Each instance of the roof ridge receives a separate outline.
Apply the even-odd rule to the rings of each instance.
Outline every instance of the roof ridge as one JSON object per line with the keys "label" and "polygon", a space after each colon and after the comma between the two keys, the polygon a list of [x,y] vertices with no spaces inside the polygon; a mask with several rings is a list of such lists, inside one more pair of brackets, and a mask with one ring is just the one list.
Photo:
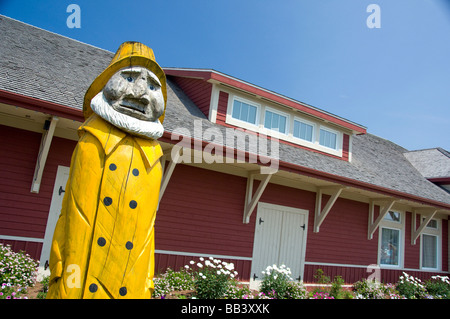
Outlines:
{"label": "roof ridge", "polygon": [[440,147],[437,147],[438,152],[439,151],[444,155],[450,158],[450,152],[449,152],[446,150]]}

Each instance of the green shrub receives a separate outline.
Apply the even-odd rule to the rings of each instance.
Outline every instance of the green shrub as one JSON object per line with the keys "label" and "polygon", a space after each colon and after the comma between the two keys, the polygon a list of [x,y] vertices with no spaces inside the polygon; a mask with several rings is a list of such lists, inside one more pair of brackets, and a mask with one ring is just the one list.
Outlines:
{"label": "green shrub", "polygon": [[439,299],[450,299],[450,282],[449,277],[445,276],[432,276],[431,279],[425,282],[425,286],[428,294],[434,298]]}
{"label": "green shrub", "polygon": [[388,296],[391,292],[393,296],[394,292],[390,286],[387,287],[378,281],[374,280],[365,279],[356,282],[352,285],[357,299],[389,299]]}
{"label": "green shrub", "polygon": [[12,250],[10,245],[6,245],[0,244],[0,283],[8,283],[12,286],[28,287],[34,285],[37,272],[38,262],[32,259],[29,255],[22,251],[17,253]]}
{"label": "green shrub", "polygon": [[175,271],[169,268],[164,274],[159,277],[154,277],[154,288],[153,297],[158,298],[162,298],[171,292],[175,291],[194,290],[194,279],[193,275],[186,270]]}
{"label": "green shrub", "polygon": [[414,277],[407,274],[407,273],[403,272],[403,275],[399,277],[399,281],[396,285],[396,289],[398,290],[399,294],[409,299],[423,299],[427,297],[426,289],[424,285],[420,279]]}
{"label": "green shrub", "polygon": [[27,254],[23,252],[16,252],[12,251],[11,246],[0,244],[0,280],[1,286],[0,295],[0,299],[17,299],[26,292],[26,288],[34,285],[37,272],[38,263]]}
{"label": "green shrub", "polygon": [[283,265],[282,264],[279,268],[277,265],[269,266],[263,272],[263,278],[260,287],[260,297],[280,299],[301,299],[306,298],[307,294],[303,284],[296,282],[292,281],[290,269]]}
{"label": "green shrub", "polygon": [[185,268],[190,269],[194,276],[194,284],[196,292],[196,297],[200,299],[212,299],[225,298],[229,289],[230,281],[234,279],[237,273],[234,269],[234,263],[228,263],[212,257],[205,259],[202,256],[197,263],[192,260],[190,263],[191,266],[186,265]]}

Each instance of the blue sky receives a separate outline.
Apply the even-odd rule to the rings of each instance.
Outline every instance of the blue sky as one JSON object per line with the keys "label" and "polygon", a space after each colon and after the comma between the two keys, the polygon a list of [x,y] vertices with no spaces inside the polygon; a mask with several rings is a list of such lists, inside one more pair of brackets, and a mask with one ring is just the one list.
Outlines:
{"label": "blue sky", "polygon": [[[0,0],[0,13],[35,26],[114,52],[122,42],[131,40],[143,42],[154,50],[158,63],[163,67],[205,68],[216,70],[306,103],[366,126],[368,132],[392,141],[410,150],[439,147],[450,150],[450,0],[285,0],[279,1],[253,0],[164,0],[92,1],[82,0],[58,1],[42,0],[38,1]],[[65,11],[70,3],[80,6],[81,28],[68,28],[66,21],[70,14]],[[366,11],[369,4],[377,4],[380,9],[381,28],[368,28],[366,21],[371,13]]]}

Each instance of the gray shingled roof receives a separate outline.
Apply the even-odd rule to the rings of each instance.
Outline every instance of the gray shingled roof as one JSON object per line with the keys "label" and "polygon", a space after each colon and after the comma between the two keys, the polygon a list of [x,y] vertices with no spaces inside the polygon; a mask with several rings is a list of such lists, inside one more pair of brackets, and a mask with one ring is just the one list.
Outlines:
{"label": "gray shingled roof", "polygon": [[[46,31],[0,15],[0,89],[67,106],[78,109],[82,108],[84,94],[94,79],[111,61],[113,53]],[[450,205],[450,195],[424,178],[405,156],[407,150],[389,141],[370,134],[353,137],[352,152],[352,161],[348,162],[286,144],[280,143],[279,155],[281,161],[375,186],[389,189]],[[215,128],[226,134],[224,127],[210,122],[199,109],[168,76],[168,101],[164,126],[166,131],[171,132],[180,127],[186,128],[193,134],[195,120],[200,120],[204,129]]]}
{"label": "gray shingled roof", "polygon": [[427,178],[450,178],[450,153],[445,150],[441,148],[434,148],[430,149],[419,150],[408,152],[404,154],[405,156],[422,175]]}

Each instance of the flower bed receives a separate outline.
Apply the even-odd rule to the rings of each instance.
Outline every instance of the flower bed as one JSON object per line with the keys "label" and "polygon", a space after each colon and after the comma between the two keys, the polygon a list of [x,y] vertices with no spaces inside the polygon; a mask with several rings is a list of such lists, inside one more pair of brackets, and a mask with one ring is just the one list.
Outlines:
{"label": "flower bed", "polygon": [[[209,257],[191,261],[188,265],[178,271],[169,269],[164,273],[154,278],[155,289],[153,295],[154,299],[450,299],[450,279],[445,276],[434,276],[424,282],[406,273],[399,277],[398,282],[394,284],[385,284],[377,281],[364,279],[353,284],[352,289],[348,290],[343,287],[343,279],[338,275],[332,280],[318,268],[315,278],[317,283],[313,289],[308,289],[301,283],[292,280],[290,269],[284,265],[270,265],[262,272],[263,276],[259,291],[251,290],[248,286],[238,281],[238,274],[232,263],[228,263],[215,258]],[[16,253],[12,251],[10,246],[0,245],[0,299],[26,299],[30,294],[30,288],[36,284],[37,269],[38,263],[23,252]],[[41,299],[45,298],[48,281],[47,276],[38,286],[40,291],[34,292],[33,297]]]}

